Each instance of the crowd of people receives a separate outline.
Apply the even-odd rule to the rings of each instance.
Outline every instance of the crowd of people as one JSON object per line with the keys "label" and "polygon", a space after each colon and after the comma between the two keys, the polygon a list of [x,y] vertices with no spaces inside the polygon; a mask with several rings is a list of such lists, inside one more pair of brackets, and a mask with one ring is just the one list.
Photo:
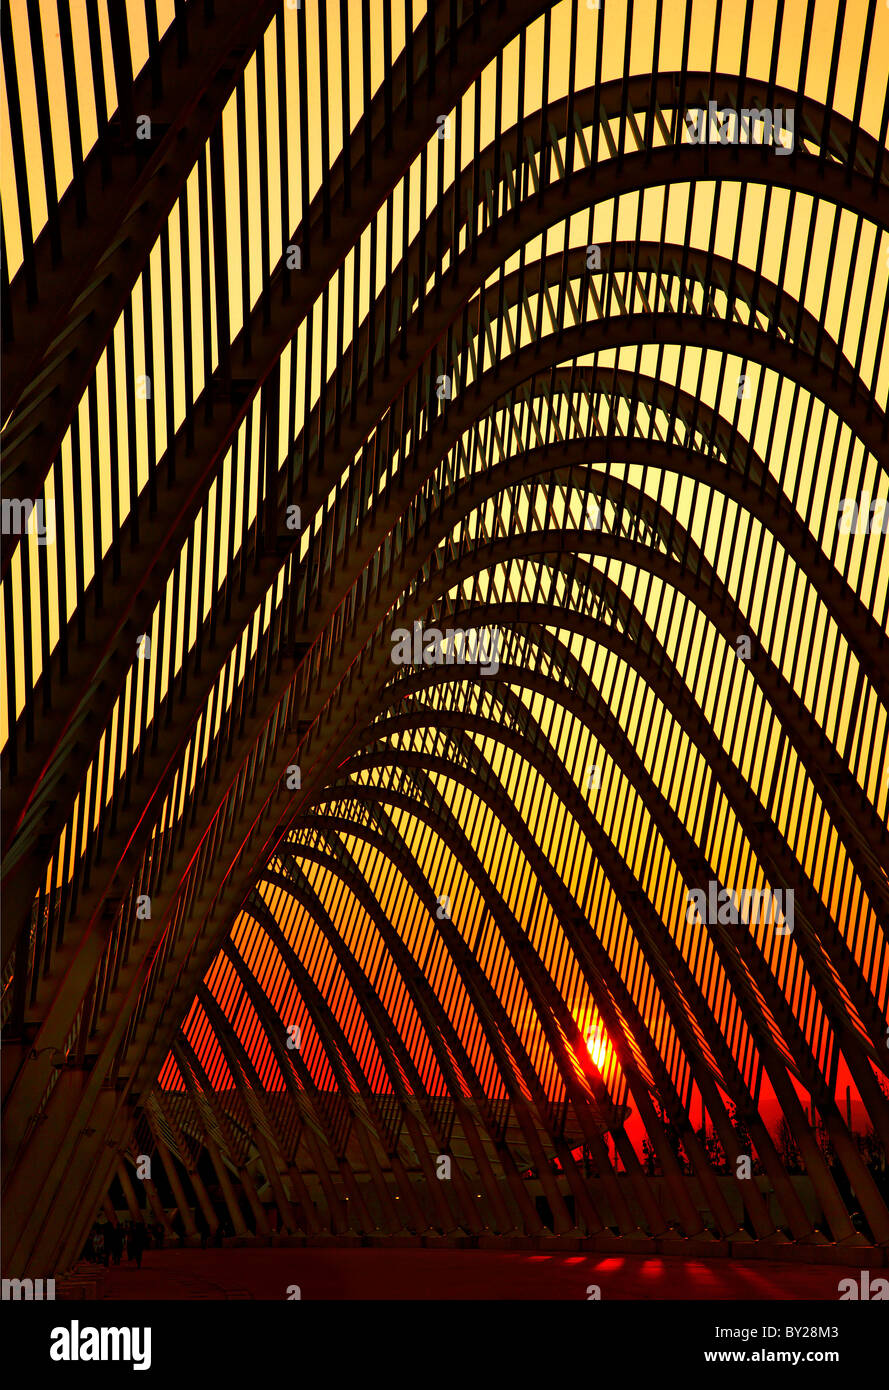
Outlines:
{"label": "crowd of people", "polygon": [[115,1224],[109,1221],[95,1223],[87,1240],[82,1257],[91,1262],[101,1264],[106,1267],[110,1264],[119,1265],[123,1256],[140,1268],[144,1251],[148,1248],[162,1248],[164,1236],[163,1227],[159,1221],[149,1226],[142,1222],[122,1223]]}
{"label": "crowd of people", "polygon": [[[164,1249],[165,1228],[160,1221],[148,1222],[141,1220],[109,1220],[103,1215],[92,1227],[82,1254],[83,1259],[92,1263],[119,1266],[123,1257],[141,1269],[142,1256],[147,1249]],[[212,1230],[201,1207],[197,1205],[194,1210],[194,1227],[200,1238],[201,1248],[220,1247],[224,1238],[235,1235],[231,1219],[226,1215]],[[181,1247],[186,1241],[186,1233],[178,1211],[174,1210],[169,1216],[166,1232],[168,1245]]]}

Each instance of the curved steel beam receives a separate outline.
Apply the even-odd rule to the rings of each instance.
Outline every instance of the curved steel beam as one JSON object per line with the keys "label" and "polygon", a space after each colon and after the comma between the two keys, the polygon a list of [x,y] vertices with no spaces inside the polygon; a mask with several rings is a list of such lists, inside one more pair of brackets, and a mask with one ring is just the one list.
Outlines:
{"label": "curved steel beam", "polygon": [[[184,183],[276,9],[278,0],[260,0],[246,9],[241,0],[214,0],[214,5],[179,6],[158,47],[126,91],[120,92],[117,117],[105,127],[55,209],[60,255],[54,252],[49,221],[32,246],[33,268],[21,267],[10,284],[3,345],[4,421],[13,416],[26,389],[52,367],[52,346],[78,374],[58,385],[67,403],[78,400],[91,367],[73,341],[91,342],[94,352],[106,344],[120,307],[109,322],[110,303],[123,304]],[[123,106],[133,123],[138,112],[150,113],[154,135],[148,148],[123,128]],[[121,38],[111,33],[111,50],[117,57]],[[117,83],[123,68],[115,64]],[[111,275],[116,285],[102,284]]]}
{"label": "curved steel beam", "polygon": [[[390,112],[392,92],[406,89],[407,63],[403,52],[393,65],[390,86],[380,90],[351,135],[347,156],[351,173],[345,193],[342,155],[330,170],[327,193],[338,202],[335,238],[325,234],[325,193],[319,190],[304,225],[293,234],[314,274],[302,288],[280,262],[269,282],[263,307],[272,322],[262,322],[256,340],[275,336],[268,371],[317,295],[319,284],[329,280],[404,173],[405,158],[414,159],[437,129],[436,121],[443,104],[449,110],[486,65],[529,21],[550,7],[554,0],[479,0],[478,8],[450,33],[451,0],[434,0],[433,15],[422,20],[413,40],[414,70],[409,90]],[[137,184],[130,209],[114,224],[117,234],[82,290],[69,328],[60,332],[5,432],[3,483],[36,498],[101,354],[181,190],[219,120],[223,108],[262,37],[279,0],[263,0],[245,10],[240,0],[215,0],[234,13],[230,38],[215,74],[187,91],[190,98],[144,181]],[[250,360],[240,333],[231,344],[231,355]],[[436,47],[432,74],[426,69],[430,23]],[[369,149],[364,135],[369,122],[371,133]],[[206,393],[193,406],[196,416]]]}
{"label": "curved steel beam", "polygon": [[[522,1225],[533,1230],[542,1229],[539,1217],[528,1199],[508,1147],[498,1143],[495,1129],[487,1112],[489,1107],[480,1088],[473,1098],[480,1107],[480,1115],[486,1120],[488,1136],[497,1154],[511,1190]],[[510,1072],[509,1059],[500,1047],[494,1054],[509,1092],[515,1097],[516,1112],[535,1162],[547,1166],[535,1124],[526,1112],[520,1090]],[[333,940],[338,934],[306,881],[298,882],[282,873],[264,876],[266,881],[286,888],[290,895],[305,902],[317,923],[340,958],[340,947],[333,947]],[[572,1224],[560,1194],[548,1175],[545,1181],[553,1191],[547,1192],[560,1230],[568,1231]],[[494,1204],[505,1230],[519,1229],[507,1214],[502,1199],[495,1195]],[[477,1142],[474,1150],[481,1175],[493,1183],[497,1193],[495,1177],[486,1158],[478,1153]],[[368,983],[368,1004],[376,998]],[[489,1035],[489,1046],[493,1046],[497,1037],[493,1032]],[[397,1032],[390,1020],[391,1033]],[[473,1143],[471,1135],[467,1134],[468,1142]],[[394,1088],[396,1082],[390,1077]]]}
{"label": "curved steel beam", "polygon": [[[131,667],[136,634],[149,628],[152,614],[167,584],[168,570],[157,565],[158,553],[177,555],[191,533],[203,493],[187,510],[177,510],[177,531],[166,536],[159,551],[146,553],[146,571],[123,586],[114,573],[115,558],[111,550],[98,562],[103,576],[91,585],[102,597],[90,626],[88,643],[80,632],[80,614],[72,615],[65,644],[58,643],[34,692],[48,682],[56,705],[49,743],[45,738],[33,749],[19,736],[21,768],[27,795],[34,795],[28,779],[47,769],[53,755],[59,757],[66,731],[73,727],[80,741],[97,723],[103,710],[107,719],[126,671]],[[327,486],[325,480],[338,477],[377,419],[380,404],[369,394],[355,404],[360,417],[347,441],[338,416],[331,425],[325,447],[325,473],[307,480],[311,491],[300,496],[307,520],[323,502]],[[730,263],[686,247],[675,249],[685,267],[703,265],[707,278],[721,275],[734,287],[754,296],[758,308],[761,295],[777,323],[781,307],[788,322],[806,327],[810,319],[794,301],[752,271],[741,272]],[[254,610],[240,594],[231,618],[227,596],[225,632],[218,628],[216,606],[197,645],[201,651],[233,644]],[[286,553],[269,546],[264,554],[260,537],[255,555],[242,555],[248,593],[255,595],[274,583]],[[421,340],[400,366],[395,378],[386,376],[387,392],[409,383],[415,366],[437,340],[428,320]],[[641,274],[645,267],[645,246],[614,248],[620,265],[624,260]],[[521,293],[524,277],[533,278],[533,265],[509,276],[505,284]],[[834,356],[847,388],[853,370],[834,346]],[[885,434],[885,418],[870,398],[863,416],[872,416]],[[504,285],[488,290],[484,301],[490,309],[503,299]],[[659,276],[663,276],[667,247],[650,253]],[[822,356],[830,356],[831,341],[822,337]],[[180,509],[181,487],[173,489],[176,506]],[[478,323],[471,317],[469,331],[478,332]],[[303,432],[309,435],[319,427],[317,421]],[[479,267],[472,265],[473,284],[479,275]],[[815,357],[811,376],[817,377],[818,361]],[[466,298],[461,287],[458,305]],[[491,250],[503,252],[498,243]],[[559,309],[564,312],[564,294]]]}
{"label": "curved steel beam", "polygon": [[[598,346],[615,346],[625,334],[628,341],[645,340],[657,341],[660,322],[645,323],[645,316],[632,316],[625,321],[609,323],[606,336],[599,327],[598,341],[591,343],[589,329],[566,330],[557,343],[557,335],[552,335],[551,349],[564,357],[571,355],[576,343],[578,350],[591,351]],[[125,839],[119,831],[116,838],[119,848],[113,847],[114,835],[107,850],[115,875],[120,874],[124,863],[117,857],[122,849],[133,863],[138,857],[137,847],[140,841],[144,843],[149,832],[148,809],[152,802],[158,805],[165,787],[164,777],[151,775],[147,780],[151,789],[148,805],[138,813],[139,836]],[[542,344],[535,349],[524,349],[517,356],[523,359],[518,369],[513,357],[498,370],[489,372],[486,388],[493,400],[499,398],[504,388],[503,377],[515,376],[516,384],[524,379],[532,365],[539,366],[539,354]],[[695,315],[690,322],[683,315],[667,315],[671,325],[670,336],[679,341],[706,340],[702,324]],[[746,340],[746,330],[727,327],[723,335],[723,346],[730,348],[727,338],[738,336],[737,350],[754,358],[761,354],[767,362],[773,350],[766,335],[760,335],[762,342],[752,347]],[[283,675],[272,696],[261,700],[262,714],[257,722],[266,722],[280,697],[280,685],[293,691],[299,677]],[[416,488],[416,480],[408,480],[402,473],[401,484],[392,487],[391,515],[395,515]],[[365,531],[363,554],[372,553],[374,541],[383,539],[390,523],[388,513]],[[166,765],[166,780],[172,779],[176,760],[170,757],[166,734],[155,730],[159,751],[154,760]],[[456,437],[462,432],[463,406],[459,402],[449,406],[446,419],[447,433]],[[345,566],[346,573],[340,575],[336,593],[340,593],[362,568],[363,560]],[[803,369],[788,345],[781,343],[773,349],[794,362],[793,374],[803,380]],[[833,793],[828,799],[843,820],[848,819],[848,808],[844,800]],[[823,740],[814,727],[814,721],[807,716],[810,741],[815,751]],[[486,402],[478,400],[481,383],[469,393],[470,400],[483,409]],[[447,445],[441,440],[432,451],[446,453]],[[837,773],[845,778],[839,759],[833,759]],[[328,587],[333,594],[336,577],[332,575]],[[859,846],[861,853],[869,853],[866,843]],[[636,325],[632,320],[641,317],[643,324]],[[676,322],[682,320],[682,330],[676,329]],[[828,386],[825,391],[829,398],[832,389]],[[839,410],[843,404],[838,400],[835,407]],[[265,683],[269,685],[270,669]]]}
{"label": "curved steel beam", "polygon": [[[681,559],[626,538],[577,530],[543,531],[513,536],[508,542],[496,541],[480,547],[421,582],[410,596],[398,618],[423,611],[445,589],[507,560],[561,552],[591,555],[596,558],[627,563],[647,571],[683,594],[702,611],[730,647],[734,637],[749,630],[747,619],[702,556],[697,571],[694,567],[695,551],[680,527],[671,527]],[[762,689],[837,827],[843,826],[842,837],[875,911],[884,923],[889,923],[889,881],[871,842],[876,834],[879,844],[886,838],[875,826],[873,812],[860,787],[829,743],[815,720],[772,659],[760,648],[749,668]],[[663,513],[669,529],[670,517]]]}
{"label": "curved steel beam", "polygon": [[[386,1071],[394,1095],[399,1098],[403,1117],[407,1119],[419,1161],[431,1184],[435,1178],[434,1168],[420,1130],[415,1124],[413,1107],[418,1105],[423,1122],[438,1145],[437,1153],[443,1152],[443,1144],[430,1099],[410,1052],[381,1001],[354,955],[338,932],[308,880],[292,881],[279,874],[266,880],[279,886],[286,881],[289,894],[306,907],[334,954],[364,1012],[364,1016]],[[460,1199],[469,1222],[467,1229],[480,1232],[485,1225],[462,1175],[457,1181]],[[510,1230],[514,1228],[502,1204],[495,1201],[495,1210]],[[474,1152],[478,1147],[474,1125],[470,1125],[466,1136]],[[376,1103],[368,1088],[365,1100],[371,1115],[375,1115]],[[311,992],[304,999],[314,1018]],[[285,957],[288,961],[298,953],[292,947]],[[272,938],[280,951],[282,934]],[[444,1047],[436,1050],[436,1059],[446,1054]],[[436,1180],[431,1191],[440,1192],[440,1186]],[[403,1076],[410,1082],[410,1091],[404,1085]],[[377,1133],[383,1132],[376,1116]],[[486,1172],[483,1162],[479,1171]]]}
{"label": "curved steel beam", "polygon": [[[367,733],[384,736],[387,729],[431,727],[464,729],[504,743],[522,756],[521,743],[524,738],[546,758],[547,768],[531,763],[559,792],[560,798],[597,847],[597,853],[613,885],[623,873],[624,897],[631,899],[644,889],[620,860],[561,765],[539,727],[525,707],[515,705],[503,695],[503,703],[522,720],[521,735],[505,729],[498,734],[493,721],[462,711],[450,714],[434,708],[393,715]],[[542,678],[528,682],[520,669],[505,668],[504,684],[525,686],[545,695],[580,718],[601,742],[640,797],[675,862],[685,870],[703,861],[703,872],[719,880],[679,817],[675,814],[608,711],[597,699],[593,704],[559,688],[558,683]],[[794,938],[824,1013],[834,1030],[845,1035],[843,1050],[862,1099],[882,1142],[889,1143],[889,1106],[871,1071],[872,1062],[883,1068],[873,1039],[882,1037],[876,1005],[864,1015],[875,1030],[865,1053],[862,1036],[846,1016],[847,1003],[835,986],[838,971],[843,972],[844,958],[826,958],[809,921],[807,895],[803,893],[803,912],[798,915],[803,932]],[[706,999],[670,937],[665,944],[659,926],[655,930],[661,941],[660,951],[670,960],[669,973],[658,981],[663,996],[669,999],[672,980],[679,981],[698,1021],[710,1012]],[[720,1047],[718,1025],[714,1017],[707,1040],[715,1057],[726,1054]],[[643,925],[647,938],[652,939],[651,923],[657,921],[656,915]],[[566,647],[553,653],[565,657],[567,670],[572,660]],[[811,1051],[798,1028],[795,1038]],[[760,835],[753,843],[759,857]],[[846,948],[845,964],[852,959]],[[867,988],[857,970],[858,981]]]}
{"label": "curved steel beam", "polygon": [[[486,626],[496,620],[509,626],[524,625],[566,673],[576,678],[572,689],[539,672],[502,662],[498,674],[506,687],[526,688],[557,702],[591,730],[639,794],[650,813],[652,804],[669,807],[620,725],[594,689],[577,694],[580,665],[567,646],[541,630],[551,624],[579,634],[613,652],[644,679],[698,751],[714,775],[771,882],[794,882],[803,905],[799,921],[813,967],[819,975],[832,1007],[825,1009],[860,1047],[865,1041],[847,1013],[847,1000],[834,988],[834,971],[859,1017],[868,1027],[867,1058],[883,1072],[889,1067],[875,1041],[882,1038],[882,1012],[846,941],[830,917],[802,864],[776,827],[770,827],[768,838],[762,827],[763,807],[702,717],[685,682],[652,636],[641,629],[628,633],[613,625],[543,604],[522,603],[457,610],[450,616],[459,626]],[[443,667],[404,677],[384,687],[377,704],[381,711],[403,708],[404,699],[465,678],[452,668]],[[417,717],[412,711],[409,715],[391,714],[370,728],[371,735]],[[458,724],[460,716],[436,709],[434,717],[447,727]],[[492,687],[492,696],[513,712],[511,692]]]}
{"label": "curved steel beam", "polygon": [[[739,1001],[746,1002],[745,1014],[779,1101],[791,1122],[810,1174],[817,1175],[817,1185],[836,1240],[855,1238],[854,1228],[786,1071],[786,1062],[760,1013],[763,999],[781,1031],[803,1082],[824,1117],[842,1163],[866,1211],[877,1241],[889,1240],[889,1213],[847,1130],[793,1014],[782,995],[756,943],[745,934],[735,939],[717,923],[710,933]],[[579,938],[574,923],[581,915],[576,903],[535,842],[511,802],[487,781],[479,790],[474,773],[443,758],[388,749],[383,753],[351,759],[353,767],[366,768],[396,762],[401,769],[415,767],[432,770],[463,784],[485,800],[522,849],[548,896],[579,961],[587,960],[586,948],[596,943],[592,934]],[[707,877],[681,846],[670,849],[687,882],[706,885]],[[366,800],[398,798],[399,794],[387,788],[351,787]],[[612,969],[609,986],[625,996],[626,988]],[[326,800],[343,795],[343,788],[332,787],[320,798]],[[608,1027],[608,1009],[599,993],[595,997]],[[530,746],[523,755],[533,763],[535,756]],[[411,813],[422,817],[422,810],[412,804]],[[599,957],[596,964],[604,971],[608,965]],[[502,921],[498,902],[497,923]]]}
{"label": "curved steel beam", "polygon": [[[442,1076],[449,1088],[463,1132],[477,1161],[478,1137],[476,1120],[463,1102],[463,1087],[467,1089],[484,1122],[487,1117],[487,1131],[497,1149],[493,1125],[487,1116],[488,1102],[480,1079],[451,1020],[365,881],[355,869],[315,847],[307,857],[338,876],[371,919],[399,972],[399,976],[425,1028],[425,1034]],[[354,990],[364,999],[363,973],[354,956],[337,932],[328,935],[329,920],[326,916],[319,925],[347,971]],[[421,1083],[412,1058],[395,1028],[390,1032],[384,1028],[382,1034],[390,1039],[421,1103],[429,1098]],[[481,1232],[483,1224],[471,1193],[461,1173],[455,1178],[465,1215],[466,1231]],[[269,870],[262,880],[305,902],[302,888],[285,874]],[[382,1003],[371,988],[366,999],[366,1012],[375,1015],[382,1010]],[[437,1122],[427,1114],[428,1102],[423,1113],[431,1134],[438,1134]],[[502,1066],[504,1059],[498,1059],[492,1049],[495,1065]],[[439,1137],[439,1152],[446,1152]],[[346,855],[345,849],[340,846],[340,855]],[[454,1060],[459,1068],[460,1077],[455,1070]]]}

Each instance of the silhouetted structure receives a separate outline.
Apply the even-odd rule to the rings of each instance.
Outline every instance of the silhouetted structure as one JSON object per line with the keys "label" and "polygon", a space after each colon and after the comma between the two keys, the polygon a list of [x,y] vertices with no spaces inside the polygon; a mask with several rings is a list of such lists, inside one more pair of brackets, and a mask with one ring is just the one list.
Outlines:
{"label": "silhouetted structure", "polygon": [[[759,32],[750,1],[693,26],[690,6],[441,0],[411,6],[147,1],[147,28],[126,5],[110,5],[110,49],[101,45],[96,5],[60,6],[57,36],[29,4],[1,16],[12,156],[5,197],[3,606],[9,719],[3,754],[4,1273],[44,1275],[74,1260],[112,1183],[129,1211],[196,1242],[231,1235],[557,1235],[659,1248],[724,1240],[889,1243],[887,1195],[887,574],[886,258],[889,11],[871,4],[838,10],[835,34],[806,0],[784,6],[774,35]],[[67,109],[68,185],[49,108],[51,79]]]}

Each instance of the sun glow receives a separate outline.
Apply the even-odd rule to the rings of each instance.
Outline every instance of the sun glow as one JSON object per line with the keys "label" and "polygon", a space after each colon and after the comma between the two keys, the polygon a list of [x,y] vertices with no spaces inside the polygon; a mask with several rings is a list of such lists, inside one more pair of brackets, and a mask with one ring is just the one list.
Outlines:
{"label": "sun glow", "polygon": [[589,1030],[586,1039],[586,1044],[592,1061],[599,1070],[603,1070],[611,1054],[611,1045],[601,1024],[597,1024]]}

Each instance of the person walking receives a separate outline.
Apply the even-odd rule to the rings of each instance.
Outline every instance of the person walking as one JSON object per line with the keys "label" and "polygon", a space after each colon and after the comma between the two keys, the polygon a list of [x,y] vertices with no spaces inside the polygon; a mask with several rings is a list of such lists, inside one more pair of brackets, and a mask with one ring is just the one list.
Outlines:
{"label": "person walking", "polygon": [[102,1227],[97,1224],[94,1228],[93,1232],[92,1241],[93,1255],[96,1262],[107,1266],[107,1253],[104,1233]]}
{"label": "person walking", "polygon": [[199,1204],[195,1209],[195,1224],[200,1237],[200,1241],[201,1249],[206,1249],[210,1235],[210,1229],[205,1215]]}
{"label": "person walking", "polygon": [[112,1224],[108,1227],[106,1239],[112,1264],[116,1266],[120,1264],[123,1247],[123,1235],[119,1225]]}
{"label": "person walking", "polygon": [[142,1256],[146,1246],[146,1235],[144,1227],[141,1222],[133,1224],[130,1230],[128,1244],[128,1258],[136,1263],[137,1268],[141,1269]]}

